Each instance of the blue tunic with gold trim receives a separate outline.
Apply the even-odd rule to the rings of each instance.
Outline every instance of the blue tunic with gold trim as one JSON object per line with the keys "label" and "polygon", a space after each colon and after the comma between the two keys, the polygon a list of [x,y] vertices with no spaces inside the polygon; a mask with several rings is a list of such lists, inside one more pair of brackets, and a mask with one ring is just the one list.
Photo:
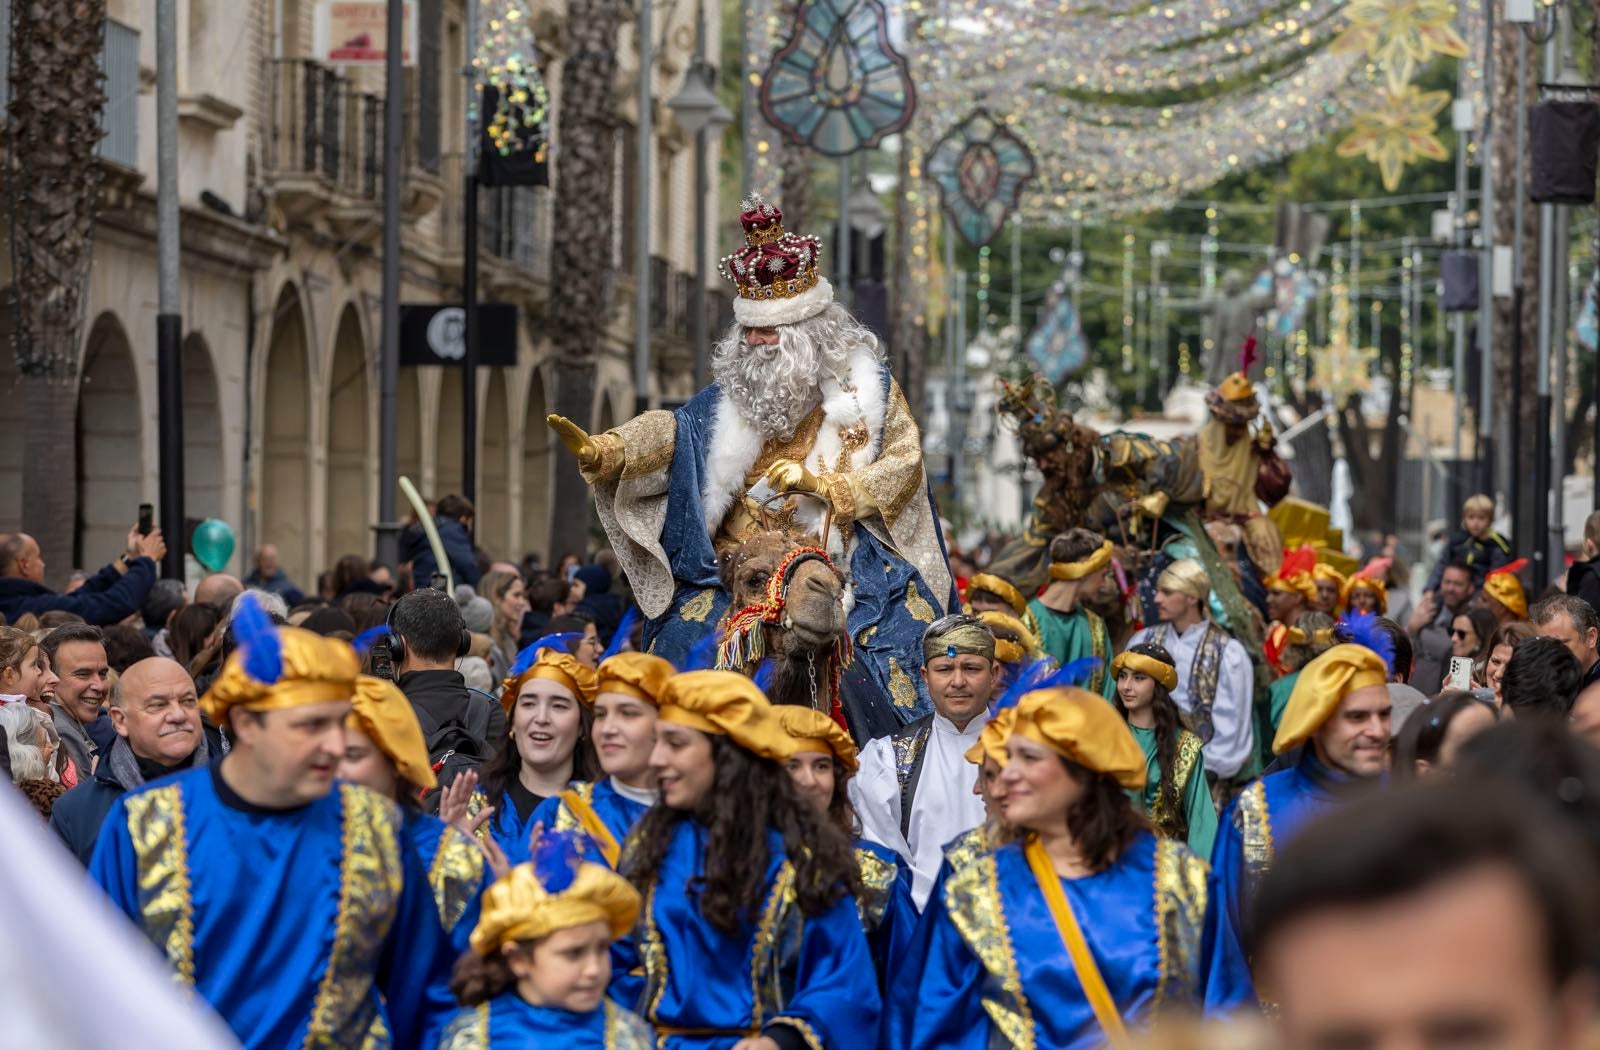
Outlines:
{"label": "blue tunic with gold trim", "polygon": [[893,850],[865,839],[856,839],[855,849],[865,893],[858,903],[858,912],[868,941],[881,990],[886,990],[912,936],[919,917],[912,894],[912,877],[910,869]]}
{"label": "blue tunic with gold trim", "polygon": [[357,785],[338,782],[325,798],[288,811],[268,811],[227,802],[216,764],[169,778],[119,798],[108,815],[90,865],[90,875],[164,954],[180,982],[190,985],[220,1014],[248,1050],[271,1050],[312,1045],[378,1049],[430,1047],[454,1009],[447,985],[454,955],[443,930],[420,856],[409,847],[404,820],[396,803]]}
{"label": "blue tunic with gold trim", "polygon": [[813,1050],[872,1050],[876,1047],[881,1002],[870,952],[854,900],[846,896],[820,916],[803,915],[795,898],[795,871],[785,856],[780,833],[768,831],[769,864],[765,896],[755,920],[733,935],[712,925],[701,914],[689,884],[703,875],[708,830],[690,819],[676,826],[655,882],[648,890],[636,937],[647,980],[640,1012],[656,1029],[662,1050],[726,1050],[770,1026],[787,1025]]}
{"label": "blue tunic with gold trim", "polygon": [[[888,1043],[893,1049],[939,1047],[943,1050],[995,1050],[1000,1047],[1081,1050],[1103,1046],[1105,1040],[1020,843],[1011,843],[950,871],[940,894],[930,902],[909,952],[922,963],[906,983],[896,983]],[[1124,1017],[1135,1023],[1149,1021],[1165,1009],[1222,1013],[1255,1001],[1243,954],[1220,918],[1206,864],[1180,843],[1143,833],[1108,870],[1087,877],[1062,880],[1063,889],[1109,990]]]}
{"label": "blue tunic with gold trim", "polygon": [[[610,833],[619,848],[623,845],[632,829],[649,809],[648,805],[626,797],[617,790],[611,779],[608,777],[595,783],[575,782],[570,786],[593,810],[595,815]],[[544,800],[535,810],[531,823],[549,829],[565,831],[572,830],[584,831],[583,823],[559,795]],[[603,855],[597,849],[590,854],[590,859],[605,862]]]}
{"label": "blue tunic with gold trim", "polygon": [[480,1005],[462,1010],[447,1026],[437,1050],[525,1050],[536,1047],[560,1047],[564,1050],[654,1050],[656,1043],[652,1031],[638,1016],[608,1000],[592,1012],[578,1013],[530,1004],[510,990]]}
{"label": "blue tunic with gold trim", "polygon": [[1211,860],[1225,908],[1225,917],[1238,940],[1243,940],[1243,917],[1260,881],[1272,864],[1276,851],[1313,818],[1335,805],[1338,786],[1346,782],[1316,758],[1312,746],[1307,746],[1295,766],[1265,776],[1248,785],[1230,804],[1220,822]]}
{"label": "blue tunic with gold trim", "polygon": [[478,922],[482,892],[492,880],[481,847],[460,830],[427,813],[407,811],[405,815],[405,832],[410,848],[416,852],[428,874],[428,881],[441,925],[450,940],[453,952],[457,956],[469,949],[470,934]]}

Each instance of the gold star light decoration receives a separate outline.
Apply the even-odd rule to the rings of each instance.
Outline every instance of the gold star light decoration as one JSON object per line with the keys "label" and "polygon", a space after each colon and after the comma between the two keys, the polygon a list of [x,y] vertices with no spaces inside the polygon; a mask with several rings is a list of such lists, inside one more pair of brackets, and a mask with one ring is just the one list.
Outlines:
{"label": "gold star light decoration", "polygon": [[1337,153],[1344,157],[1364,156],[1378,165],[1384,186],[1391,193],[1398,188],[1405,165],[1421,160],[1447,161],[1449,155],[1436,133],[1438,115],[1451,100],[1448,91],[1422,92],[1415,85],[1405,84],[1398,91],[1385,89],[1379,108],[1356,115],[1352,132],[1337,148]]}
{"label": "gold star light decoration", "polygon": [[1329,323],[1329,346],[1310,350],[1313,371],[1309,382],[1322,389],[1334,406],[1342,406],[1350,396],[1368,392],[1371,388],[1371,371],[1378,351],[1352,345],[1349,339],[1350,313],[1348,287],[1340,281],[1330,286],[1331,305]]}
{"label": "gold star light decoration", "polygon": [[1436,55],[1463,57],[1468,54],[1468,45],[1453,26],[1457,13],[1455,4],[1447,0],[1350,0],[1346,12],[1350,25],[1332,44],[1335,53],[1364,53],[1381,68],[1388,88],[1396,92],[1412,79],[1417,69]]}

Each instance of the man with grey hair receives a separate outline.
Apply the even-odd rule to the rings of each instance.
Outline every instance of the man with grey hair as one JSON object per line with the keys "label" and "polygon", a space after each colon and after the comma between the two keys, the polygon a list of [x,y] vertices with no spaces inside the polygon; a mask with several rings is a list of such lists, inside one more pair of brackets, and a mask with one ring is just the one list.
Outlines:
{"label": "man with grey hair", "polygon": [[67,847],[87,866],[106,814],[120,795],[174,772],[206,764],[211,753],[202,729],[195,684],[181,665],[170,659],[152,656],[129,667],[118,679],[111,703],[110,718],[117,736],[93,773],[55,802],[50,823]]}
{"label": "man with grey hair", "polygon": [[723,260],[722,272],[736,287],[733,327],[710,349],[712,384],[675,412],[649,411],[603,434],[591,435],[569,419],[553,415],[548,422],[579,462],[614,551],[647,618],[643,642],[653,652],[679,664],[729,606],[730,594],[719,575],[719,553],[732,550],[776,521],[801,547],[808,531],[820,533],[821,546],[846,579],[846,614],[855,656],[842,692],[846,715],[858,740],[881,736],[931,709],[926,689],[916,678],[922,629],[957,604],[955,589],[929,496],[917,424],[887,366],[877,338],[833,299],[833,289],[822,273],[819,239],[784,231],[782,211],[756,196],[745,203],[740,219],[747,244]]}
{"label": "man with grey hair", "polygon": [[1557,639],[1572,652],[1582,673],[1581,689],[1586,689],[1600,680],[1600,617],[1589,603],[1573,595],[1557,593],[1539,602],[1530,610],[1530,618],[1537,628],[1538,635]]}
{"label": "man with grey hair", "polygon": [[231,624],[240,606],[240,600],[246,595],[252,596],[260,608],[270,617],[286,621],[289,610],[285,599],[280,595],[261,589],[250,588],[241,591],[231,599],[224,625]]}

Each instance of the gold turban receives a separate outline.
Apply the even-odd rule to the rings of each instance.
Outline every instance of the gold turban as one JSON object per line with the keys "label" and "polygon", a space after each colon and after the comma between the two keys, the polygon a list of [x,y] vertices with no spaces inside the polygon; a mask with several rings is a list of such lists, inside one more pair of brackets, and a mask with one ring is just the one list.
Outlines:
{"label": "gold turban", "polygon": [[782,704],[772,706],[781,727],[793,744],[797,753],[831,754],[843,767],[847,776],[854,775],[859,766],[858,751],[850,735],[829,715],[811,708],[790,704]]}
{"label": "gold turban", "polygon": [[1239,402],[1256,397],[1256,390],[1250,380],[1243,371],[1228,374],[1216,388],[1217,392],[1223,400],[1231,402]]}
{"label": "gold turban", "polygon": [[1127,789],[1141,789],[1146,782],[1146,758],[1122,716],[1101,696],[1076,687],[1059,687],[1027,693],[1019,700],[1013,734],[1033,740],[1093,772],[1109,776]]}
{"label": "gold turban", "polygon": [[1350,598],[1357,589],[1364,589],[1369,591],[1377,597],[1377,611],[1381,616],[1387,612],[1387,600],[1386,585],[1382,579],[1372,577],[1352,576],[1345,585],[1342,594],[1342,604],[1348,607],[1350,603]]}
{"label": "gold turban", "polygon": [[977,573],[969,579],[967,591],[969,595],[974,591],[984,591],[995,594],[1010,605],[1017,617],[1023,617],[1027,611],[1027,599],[1014,585],[1004,578],[988,573]]}
{"label": "gold turban", "polygon": [[1106,567],[1110,563],[1114,547],[1110,540],[1105,540],[1101,547],[1080,561],[1072,562],[1051,562],[1048,568],[1048,574],[1051,580],[1066,581],[1076,581]]}
{"label": "gold turban", "polygon": [[423,733],[411,703],[392,681],[362,674],[356,680],[351,713],[346,720],[348,726],[365,734],[393,763],[401,778],[416,788],[429,791],[438,785]]}
{"label": "gold turban", "polygon": [[614,940],[626,935],[635,925],[641,908],[640,894],[626,879],[602,865],[583,861],[569,886],[557,893],[547,892],[531,863],[519,864],[483,892],[480,918],[470,937],[471,948],[480,956],[489,956],[507,943],[535,941],[554,932],[600,920],[606,922]]}
{"label": "gold turban", "polygon": [[1487,574],[1483,587],[1484,593],[1498,601],[1519,619],[1527,618],[1528,612],[1527,599],[1523,588],[1514,571],[1498,570]]}
{"label": "gold turban", "polygon": [[1178,685],[1178,676],[1176,667],[1146,654],[1132,651],[1125,651],[1115,656],[1112,667],[1114,676],[1125,668],[1149,676],[1170,692]]}
{"label": "gold turban", "polygon": [[748,678],[736,672],[721,670],[701,670],[680,673],[669,680],[659,700],[659,717],[661,721],[680,725],[710,734],[725,736],[734,743],[763,758],[778,762],[785,761],[795,753],[795,746],[778,721],[773,708],[760,689]]}
{"label": "gold turban", "polygon": [[596,670],[596,693],[620,693],[656,705],[668,679],[677,672],[669,661],[646,653],[623,652],[604,659]]}
{"label": "gold turban", "polygon": [[1334,630],[1330,628],[1323,628],[1315,629],[1309,633],[1299,626],[1287,628],[1283,636],[1285,646],[1313,646],[1326,648],[1334,644]]}
{"label": "gold turban", "polygon": [[1007,614],[993,611],[987,611],[976,615],[984,624],[990,627],[995,639],[995,658],[1005,664],[1016,664],[1038,653],[1038,640],[1020,620]]}
{"label": "gold turban", "polygon": [[1212,586],[1204,568],[1197,560],[1185,558],[1172,562],[1157,578],[1157,588],[1188,595],[1197,599],[1204,610]]}
{"label": "gold turban", "polygon": [[278,710],[325,702],[350,700],[361,668],[355,652],[348,642],[323,636],[298,628],[283,627],[276,630],[278,644],[281,650],[281,672],[276,682],[268,683],[252,678],[245,670],[245,654],[242,648],[231,653],[222,671],[200,701],[201,709],[215,725],[225,725],[226,712],[237,706],[259,711]]}
{"label": "gold turban", "polygon": [[1015,724],[1017,708],[1008,706],[1000,711],[984,725],[977,740],[964,754],[966,760],[979,766],[985,758],[991,759],[1003,769],[1007,762],[1006,742]]}
{"label": "gold turban", "polygon": [[1312,571],[1314,581],[1331,580],[1337,585],[1342,593],[1347,579],[1345,575],[1329,564],[1318,562],[1314,567]]}
{"label": "gold turban", "polygon": [[502,707],[509,714],[515,706],[519,692],[525,683],[534,679],[551,681],[566,687],[575,698],[586,704],[592,704],[597,692],[596,671],[583,664],[570,654],[553,648],[540,649],[536,660],[521,675],[503,680],[500,696]]}
{"label": "gold turban", "polygon": [[1281,754],[1309,740],[1327,723],[1350,692],[1371,686],[1388,685],[1389,673],[1383,658],[1364,646],[1347,643],[1334,646],[1302,667],[1284,710],[1279,729],[1273,743],[1273,753]]}
{"label": "gold turban", "polygon": [[954,614],[936,621],[927,628],[923,636],[923,650],[925,663],[939,657],[953,657],[959,654],[975,655],[991,661],[995,659],[996,648],[994,635],[980,619],[962,614]]}

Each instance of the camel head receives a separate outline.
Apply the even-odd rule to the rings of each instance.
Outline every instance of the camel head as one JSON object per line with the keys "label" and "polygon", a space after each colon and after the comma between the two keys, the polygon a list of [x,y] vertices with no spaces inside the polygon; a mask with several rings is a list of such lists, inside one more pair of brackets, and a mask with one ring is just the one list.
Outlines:
{"label": "camel head", "polygon": [[753,533],[738,546],[721,554],[721,581],[732,598],[721,628],[724,639],[724,664],[753,673],[763,658],[770,661],[773,672],[767,691],[773,702],[811,703],[813,674],[822,687],[829,661],[842,641],[848,650],[843,574],[818,552],[816,536],[772,530]]}

